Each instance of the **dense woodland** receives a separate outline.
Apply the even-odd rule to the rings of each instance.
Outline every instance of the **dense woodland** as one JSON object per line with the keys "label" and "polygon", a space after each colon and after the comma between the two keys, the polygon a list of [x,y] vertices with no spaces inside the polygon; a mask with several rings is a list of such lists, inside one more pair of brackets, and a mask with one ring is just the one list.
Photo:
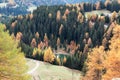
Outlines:
{"label": "dense woodland", "polygon": [[[33,14],[21,15],[17,16],[5,25],[0,24],[0,75],[0,79],[5,80],[29,80],[30,78],[26,73],[27,67],[26,69],[26,64],[24,56],[22,52],[24,52],[26,57],[32,58],[43,61],[48,62],[52,64],[66,66],[70,68],[79,69],[77,70],[82,70],[84,74],[82,80],[111,80],[114,78],[119,78],[120,76],[120,68],[119,70],[120,62],[120,57],[119,59],[120,53],[120,12],[118,12],[120,7],[120,3],[119,0],[118,0],[116,5],[115,6],[116,1],[112,2],[112,4],[109,0],[105,0],[107,1],[105,3],[99,2],[93,5],[89,5],[89,3],[82,4],[78,4],[70,5],[71,4],[56,6],[41,6],[37,8],[38,9],[33,12]],[[102,15],[92,14],[88,14],[86,17],[85,12],[93,9],[107,9],[111,11],[110,17],[109,15],[108,15],[100,14]],[[67,55],[63,55],[61,59],[59,56],[56,56],[56,53],[60,51]],[[117,9],[116,7],[117,4]]]}
{"label": "dense woodland", "polygon": [[[26,57],[32,58],[40,60],[43,60],[50,63],[64,65],[68,67],[77,69],[81,70],[87,57],[87,52],[91,51],[91,49],[97,46],[103,45],[105,48],[105,50],[109,50],[109,44],[110,46],[109,40],[111,39],[112,35],[112,28],[116,23],[120,23],[120,14],[118,13],[117,13],[119,9],[120,4],[115,1],[114,1],[112,5],[111,2],[107,1],[105,3],[101,2],[95,3],[97,4],[91,5],[90,3],[78,4],[71,5],[69,4],[62,6],[64,5],[54,6],[41,6],[36,9],[33,13],[34,14],[20,15],[14,18],[9,22],[6,25],[7,30],[9,30],[9,33],[13,36],[15,40],[19,41],[19,46],[21,46],[23,52],[25,53]],[[102,14],[101,15],[93,14],[87,15],[87,17],[85,17],[85,13],[86,11],[90,11],[93,9],[97,10],[102,9],[107,9],[111,11],[113,11],[111,9],[115,10],[110,16]],[[59,52],[57,51],[61,50],[71,55],[63,58],[63,62],[61,62],[61,60],[56,58],[54,53]],[[46,56],[50,57],[50,59],[46,60],[45,54],[46,50],[48,51],[48,55],[47,53]],[[116,4],[117,6],[118,8],[116,8]],[[65,64],[62,63],[65,62]]]}

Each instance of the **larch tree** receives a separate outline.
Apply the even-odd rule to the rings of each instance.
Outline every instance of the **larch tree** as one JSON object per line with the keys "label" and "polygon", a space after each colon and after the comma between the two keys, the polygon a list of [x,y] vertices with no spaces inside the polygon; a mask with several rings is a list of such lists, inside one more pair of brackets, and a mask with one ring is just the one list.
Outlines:
{"label": "larch tree", "polygon": [[103,64],[105,69],[106,69],[106,73],[102,76],[103,80],[112,80],[114,78],[120,78],[120,68],[119,70],[120,64],[120,25],[119,27],[118,25],[114,27],[113,30],[113,36],[110,42],[111,43],[110,48],[111,49],[107,52],[107,56]]}
{"label": "larch tree", "polygon": [[19,41],[21,40],[22,36],[23,36],[21,32],[18,32],[16,35],[16,40]]}
{"label": "larch tree", "polygon": [[11,27],[14,28],[16,26],[17,22],[17,20],[13,22],[12,21]]}
{"label": "larch tree", "polygon": [[46,32],[44,36],[44,41],[45,47],[48,47],[49,43],[48,45],[48,40],[49,42]]}
{"label": "larch tree", "polygon": [[63,20],[66,21],[67,21],[67,16],[64,14],[62,17]]}
{"label": "larch tree", "polygon": [[106,7],[110,2],[110,0],[106,0],[104,4]]}
{"label": "larch tree", "polygon": [[33,19],[33,14],[29,14],[30,19]]}
{"label": "larch tree", "polygon": [[34,37],[31,42],[31,46],[32,48],[36,47],[37,43],[36,44],[36,39]]}
{"label": "larch tree", "polygon": [[61,18],[61,14],[60,10],[58,10],[56,16],[56,20],[59,21],[60,21]]}
{"label": "larch tree", "polygon": [[23,19],[23,16],[22,15],[18,15],[17,18],[21,20]]}
{"label": "larch tree", "polygon": [[61,65],[61,62],[59,57],[57,57],[56,60],[57,64],[60,65]]}
{"label": "larch tree", "polygon": [[96,10],[99,10],[100,8],[100,4],[99,0],[96,4]]}
{"label": "larch tree", "polygon": [[35,37],[38,39],[40,35],[38,34],[40,33],[36,32]]}
{"label": "larch tree", "polygon": [[60,38],[58,36],[57,41],[57,46],[60,46]]}
{"label": "larch tree", "polygon": [[86,71],[87,69],[87,71],[84,78],[81,80],[101,80],[102,74],[103,64],[102,66],[103,59],[104,61],[103,57],[105,53],[104,51],[104,47],[100,46],[102,47],[97,48],[97,47],[93,49],[93,51],[88,54],[88,58],[85,63],[87,67]]}
{"label": "larch tree", "polygon": [[62,23],[59,29],[59,35],[61,35],[63,27],[64,27]]}
{"label": "larch tree", "polygon": [[45,62],[49,62],[52,63],[54,61],[55,57],[55,56],[50,47],[49,48],[45,50],[44,56],[44,60]]}
{"label": "larch tree", "polygon": [[52,18],[52,13],[49,13],[48,16],[50,18]]}
{"label": "larch tree", "polygon": [[92,52],[89,53],[88,58],[86,61],[86,64],[85,64],[87,67],[86,71],[87,69],[87,71],[84,77],[83,76],[83,80],[111,80],[115,78],[119,78],[120,76],[120,68],[119,70],[120,64],[120,27],[119,25],[115,25],[112,30],[113,37],[112,37],[110,41],[109,41],[111,45],[108,47],[111,48],[107,51],[103,50],[106,49],[102,46],[101,46],[98,48],[94,48]]}
{"label": "larch tree", "polygon": [[66,9],[64,14],[67,15],[70,13],[69,9]]}
{"label": "larch tree", "polygon": [[30,80],[30,79],[26,72],[27,69],[25,57],[24,56],[20,49],[17,48],[18,46],[16,42],[15,42],[11,36],[9,36],[8,32],[4,32],[4,29],[2,24],[0,24],[0,80]]}

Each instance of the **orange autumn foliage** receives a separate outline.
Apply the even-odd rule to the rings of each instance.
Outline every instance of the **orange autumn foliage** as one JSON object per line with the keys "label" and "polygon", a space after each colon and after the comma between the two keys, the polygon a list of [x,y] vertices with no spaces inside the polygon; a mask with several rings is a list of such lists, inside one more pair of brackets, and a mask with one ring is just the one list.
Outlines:
{"label": "orange autumn foliage", "polygon": [[111,43],[110,48],[111,49],[107,52],[107,56],[103,64],[106,69],[106,73],[102,76],[103,80],[112,80],[114,78],[120,78],[120,68],[119,70],[120,66],[120,26],[116,25],[118,26],[115,26],[114,30],[113,28],[113,36],[110,42]]}
{"label": "orange autumn foliage", "polygon": [[104,49],[102,46],[98,48],[97,47],[93,49],[93,51],[88,54],[88,58],[85,64],[87,65],[87,68],[88,70],[85,76],[82,80],[100,80],[101,76],[102,69],[103,67],[102,63],[103,59],[103,54],[105,54]]}
{"label": "orange autumn foliage", "polygon": [[88,59],[86,61],[87,71],[85,75],[82,79],[83,80],[111,80],[115,78],[120,78],[120,68],[119,70],[120,64],[120,25],[115,25],[112,30],[113,36],[109,42],[111,43],[110,47],[109,45],[110,49],[111,50],[105,51],[103,46],[101,46],[98,48],[94,48],[93,51],[88,54]]}

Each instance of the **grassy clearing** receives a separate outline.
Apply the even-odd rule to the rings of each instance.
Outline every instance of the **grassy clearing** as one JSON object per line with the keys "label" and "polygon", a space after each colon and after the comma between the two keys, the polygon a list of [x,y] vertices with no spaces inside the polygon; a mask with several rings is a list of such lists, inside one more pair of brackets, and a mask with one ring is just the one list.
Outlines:
{"label": "grassy clearing", "polygon": [[[81,72],[77,70],[73,70],[62,66],[58,66],[52,65],[51,64],[39,61],[39,66],[31,75],[33,76],[33,80],[80,80]],[[33,69],[36,65],[35,60],[29,59],[27,59],[27,62],[29,67],[29,71]]]}

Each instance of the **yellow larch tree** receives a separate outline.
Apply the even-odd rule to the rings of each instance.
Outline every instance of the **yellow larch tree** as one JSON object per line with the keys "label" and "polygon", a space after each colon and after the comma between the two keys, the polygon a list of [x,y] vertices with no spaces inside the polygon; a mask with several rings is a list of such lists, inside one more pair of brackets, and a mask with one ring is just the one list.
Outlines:
{"label": "yellow larch tree", "polygon": [[24,56],[20,49],[17,48],[18,45],[17,44],[13,39],[13,38],[9,36],[8,32],[4,32],[4,29],[1,23],[0,26],[0,80],[30,80],[29,76],[27,74],[26,70],[27,70],[25,57]]}
{"label": "yellow larch tree", "polygon": [[111,43],[110,48],[111,49],[107,52],[107,56],[103,64],[105,69],[106,69],[106,73],[102,76],[103,80],[112,80],[114,78],[120,78],[120,68],[119,70],[120,66],[120,25],[119,27],[118,25],[114,27],[113,30],[113,36],[110,42]]}
{"label": "yellow larch tree", "polygon": [[47,47],[49,48],[45,50],[44,56],[44,60],[45,62],[49,62],[52,63],[54,61],[55,57],[55,55],[52,51],[50,47]]}
{"label": "yellow larch tree", "polygon": [[81,80],[101,80],[102,74],[101,75],[103,67],[102,63],[104,59],[103,60],[104,53],[105,55],[104,47],[102,46],[98,48],[97,47],[93,49],[93,51],[88,54],[88,58],[85,64],[86,64],[87,68],[87,71],[84,78]]}
{"label": "yellow larch tree", "polygon": [[110,46],[108,47],[111,48],[107,51],[105,51],[103,46],[102,46],[98,48],[94,48],[93,51],[88,54],[88,58],[86,62],[87,71],[85,75],[82,79],[85,80],[111,80],[115,78],[120,78],[120,68],[119,70],[120,64],[120,25],[115,25],[112,30],[113,36],[109,42],[110,42]]}

